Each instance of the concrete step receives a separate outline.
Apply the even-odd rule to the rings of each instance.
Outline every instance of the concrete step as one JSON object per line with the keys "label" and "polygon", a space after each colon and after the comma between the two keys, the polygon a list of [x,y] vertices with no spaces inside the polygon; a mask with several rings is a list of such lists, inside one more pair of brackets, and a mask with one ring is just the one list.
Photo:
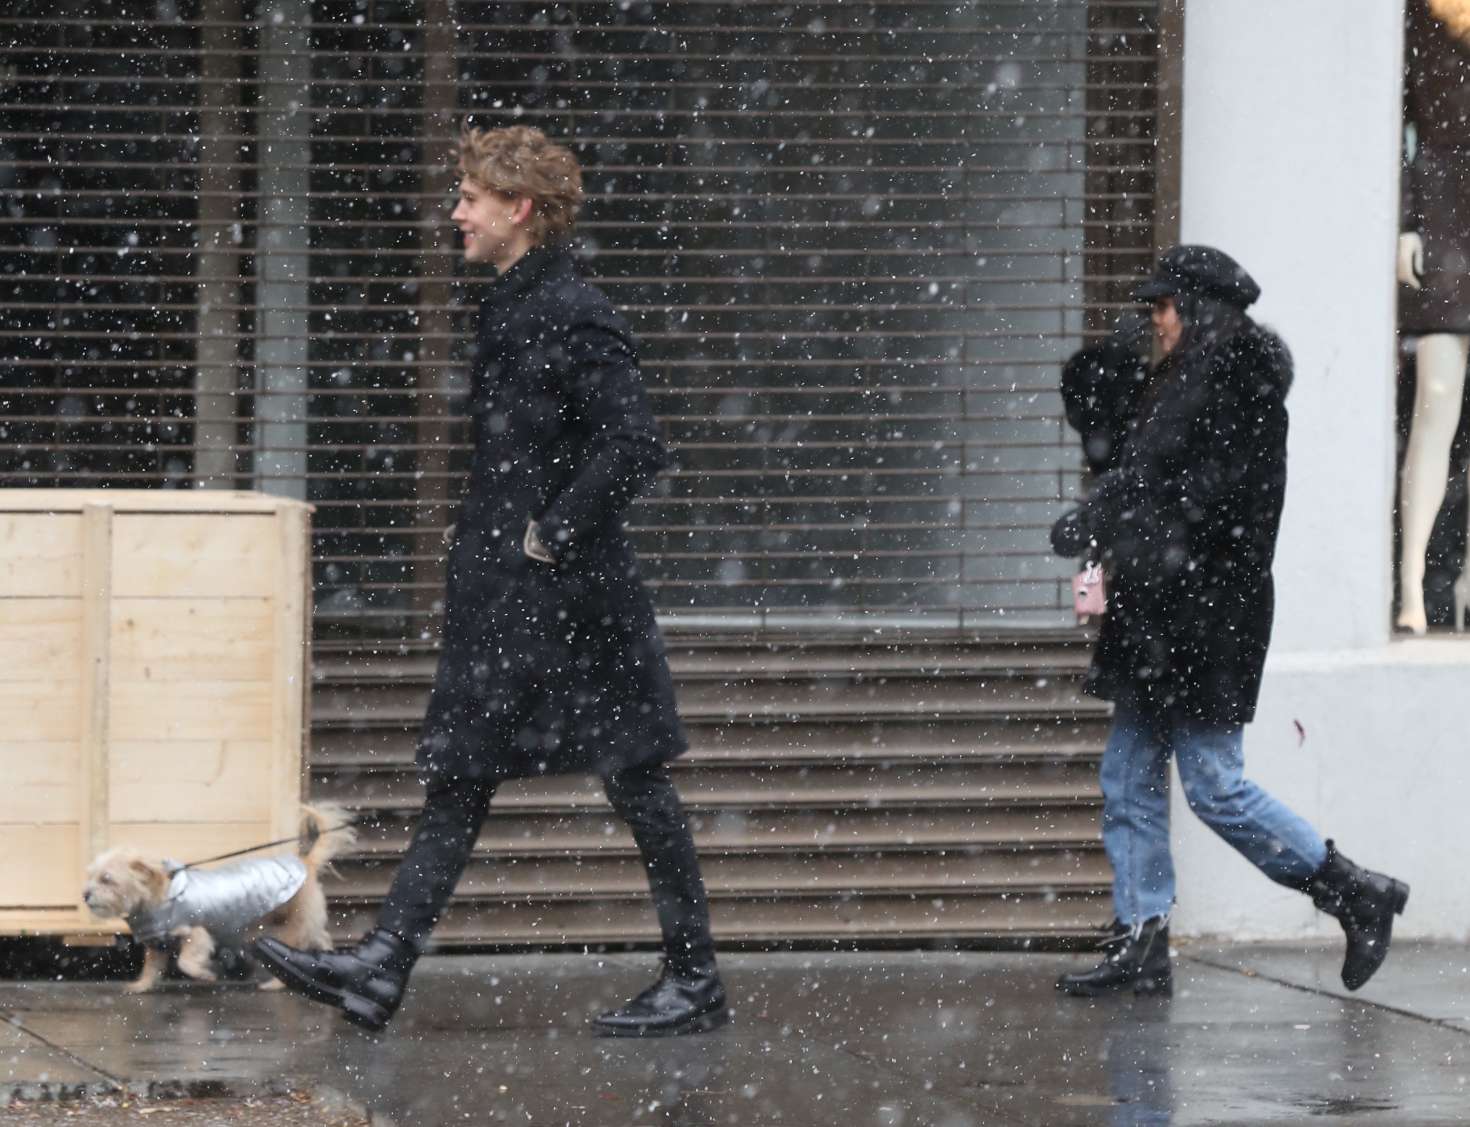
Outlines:
{"label": "concrete step", "polygon": [[[927,677],[1019,677],[1043,675],[1082,675],[1091,657],[1087,648],[1072,640],[1048,636],[1032,641],[1027,640],[999,643],[846,644],[813,642],[735,645],[718,642],[669,641],[667,647],[671,669],[676,680],[729,679],[769,680],[829,677],[865,679],[880,676],[920,675]],[[317,680],[339,684],[432,680],[438,654],[427,648],[416,652],[379,654],[318,651],[314,664]]]}
{"label": "concrete step", "polygon": [[[1108,885],[1108,865],[1094,854],[1044,850],[951,850],[939,852],[856,853],[817,867],[787,852],[752,855],[707,854],[703,861],[706,885],[712,898],[785,895],[798,892],[840,894],[898,891],[928,894],[999,892],[1095,891]],[[635,856],[549,857],[523,858],[483,855],[472,860],[456,890],[456,898],[575,899],[580,896],[635,896],[647,889],[647,878]],[[397,866],[396,860],[354,862],[332,883],[334,900],[371,901],[385,894]]]}
{"label": "concrete step", "polygon": [[[717,944],[828,943],[878,943],[942,941],[976,944],[1055,942],[1094,936],[1111,909],[1105,892],[1020,894],[1010,891],[972,894],[936,890],[928,892],[889,891],[862,895],[751,897],[711,901],[713,928]],[[656,944],[659,933],[646,889],[624,895],[556,901],[530,897],[516,900],[467,899],[452,902],[433,933],[433,949],[531,947],[542,949],[594,946],[619,947]],[[376,904],[347,902],[334,912],[333,931],[340,939],[357,938],[376,924]]]}
{"label": "concrete step", "polygon": [[[1010,717],[1002,715],[980,719],[932,718],[885,720],[874,718],[836,718],[817,721],[766,719],[731,722],[723,719],[685,720],[691,747],[684,763],[767,763],[948,762],[967,759],[1000,762],[1048,762],[1096,758],[1106,738],[1108,720],[1102,715],[1071,719]],[[417,746],[420,716],[411,722],[367,728],[335,726],[316,730],[312,758],[314,765],[337,767],[411,763]]]}
{"label": "concrete step", "polygon": [[[836,856],[841,851],[1004,849],[1016,850],[1046,848],[1095,849],[1100,803],[1094,800],[989,809],[916,804],[873,807],[851,805],[741,809],[686,806],[692,830],[703,852],[730,854],[791,851],[801,858]],[[581,855],[626,852],[633,847],[625,827],[605,804],[580,806],[504,807],[494,804],[475,849],[480,852],[501,856]],[[351,856],[399,857],[408,845],[417,811],[413,808],[371,809],[372,822],[361,835]]]}
{"label": "concrete step", "polygon": [[[712,721],[845,719],[858,715],[876,720],[926,719],[985,719],[999,716],[1062,719],[1105,716],[1106,706],[1080,692],[1079,684],[1052,677],[1018,680],[977,681],[961,679],[934,681],[918,675],[858,682],[839,679],[786,679],[757,683],[732,680],[678,683],[677,694],[680,713],[688,722]],[[349,727],[358,728],[419,722],[428,704],[428,685],[399,682],[345,686],[319,685],[313,693],[312,722],[315,728]]]}
{"label": "concrete step", "polygon": [[[682,801],[688,806],[754,808],[857,805],[872,808],[891,804],[985,806],[1021,803],[1032,805],[1097,797],[1097,771],[1090,761],[1073,760],[1059,763],[992,763],[815,765],[768,765],[754,772],[747,767],[704,764],[679,765],[676,776]],[[402,766],[313,768],[313,794],[360,809],[411,808],[421,804],[423,793],[412,764]],[[586,806],[604,802],[599,782],[584,776],[559,776],[535,780],[515,780],[502,785],[493,802],[498,809]]]}

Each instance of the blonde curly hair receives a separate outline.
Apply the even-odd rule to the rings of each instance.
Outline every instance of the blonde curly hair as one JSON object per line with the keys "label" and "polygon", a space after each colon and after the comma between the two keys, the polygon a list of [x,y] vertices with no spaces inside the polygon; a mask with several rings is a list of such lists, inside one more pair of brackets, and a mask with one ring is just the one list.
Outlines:
{"label": "blonde curly hair", "polygon": [[536,245],[571,235],[583,200],[581,169],[571,150],[550,140],[542,131],[525,125],[492,129],[464,128],[458,145],[458,173],[481,187],[510,196],[531,198],[534,206],[526,225],[528,232]]}
{"label": "blonde curly hair", "polygon": [[1445,25],[1450,34],[1464,43],[1470,44],[1470,0],[1428,0],[1428,7],[1433,17]]}

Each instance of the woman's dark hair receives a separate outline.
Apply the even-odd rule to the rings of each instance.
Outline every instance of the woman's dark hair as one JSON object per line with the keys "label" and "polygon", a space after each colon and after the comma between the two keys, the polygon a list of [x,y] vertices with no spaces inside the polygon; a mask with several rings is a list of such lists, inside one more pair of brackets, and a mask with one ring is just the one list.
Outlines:
{"label": "woman's dark hair", "polygon": [[1204,354],[1212,351],[1217,344],[1232,337],[1252,323],[1248,314],[1238,306],[1216,297],[1197,292],[1182,292],[1174,296],[1175,306],[1183,326],[1181,338],[1173,353],[1181,358],[1187,354]]}
{"label": "woman's dark hair", "polygon": [[1254,323],[1244,309],[1222,299],[1195,291],[1185,291],[1173,295],[1172,299],[1182,324],[1180,341],[1171,352],[1150,366],[1149,375],[1137,410],[1141,418],[1151,408],[1172,373],[1185,366],[1191,369],[1208,358],[1218,345]]}

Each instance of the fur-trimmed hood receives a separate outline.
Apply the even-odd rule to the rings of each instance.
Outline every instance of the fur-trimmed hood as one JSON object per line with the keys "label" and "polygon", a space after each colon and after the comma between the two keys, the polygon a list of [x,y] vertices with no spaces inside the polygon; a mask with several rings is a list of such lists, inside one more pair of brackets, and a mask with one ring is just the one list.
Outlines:
{"label": "fur-trimmed hood", "polygon": [[1289,348],[1278,334],[1264,326],[1253,322],[1225,341],[1221,347],[1237,377],[1255,381],[1259,394],[1269,394],[1284,400],[1294,382],[1294,364]]}

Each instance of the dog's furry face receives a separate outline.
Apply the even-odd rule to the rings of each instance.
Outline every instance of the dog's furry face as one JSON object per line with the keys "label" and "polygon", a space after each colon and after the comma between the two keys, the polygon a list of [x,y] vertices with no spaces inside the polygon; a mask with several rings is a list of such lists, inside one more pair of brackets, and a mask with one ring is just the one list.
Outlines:
{"label": "dog's furry face", "polygon": [[102,853],[88,868],[82,896],[90,911],[100,919],[125,917],[139,910],[162,904],[167,892],[170,878],[162,865],[131,849],[115,848]]}

